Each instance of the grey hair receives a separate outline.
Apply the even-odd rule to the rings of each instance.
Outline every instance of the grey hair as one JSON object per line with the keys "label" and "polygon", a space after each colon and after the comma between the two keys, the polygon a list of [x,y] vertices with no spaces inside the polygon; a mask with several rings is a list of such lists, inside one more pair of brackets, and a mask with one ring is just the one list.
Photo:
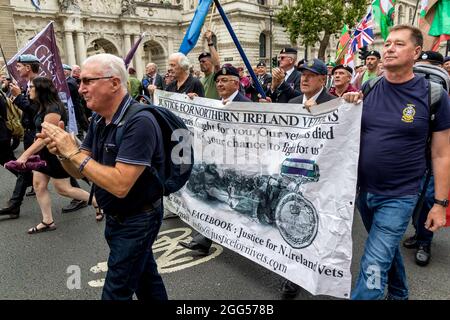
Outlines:
{"label": "grey hair", "polygon": [[83,62],[83,66],[90,64],[96,64],[103,73],[103,76],[116,76],[120,79],[122,88],[127,89],[128,76],[123,59],[118,57],[111,54],[102,53],[100,54],[94,55],[88,58]]}
{"label": "grey hair", "polygon": [[169,56],[169,60],[176,59],[180,67],[187,72],[189,72],[190,64],[190,62],[187,56],[180,52],[175,52],[177,53],[174,53]]}
{"label": "grey hair", "polygon": [[157,72],[158,70],[158,66],[154,63],[151,62],[147,64],[146,67],[147,68],[150,66],[154,66]]}

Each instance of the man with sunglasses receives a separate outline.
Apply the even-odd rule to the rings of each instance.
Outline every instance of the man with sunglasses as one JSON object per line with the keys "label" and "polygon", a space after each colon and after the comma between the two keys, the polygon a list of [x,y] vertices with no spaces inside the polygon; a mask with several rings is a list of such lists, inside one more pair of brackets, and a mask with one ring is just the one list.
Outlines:
{"label": "man with sunglasses", "polygon": [[[293,48],[283,48],[278,57],[279,67],[272,70],[272,81],[270,89],[267,92],[267,96],[270,97],[271,101],[275,103],[287,103],[288,101],[296,96],[300,95],[299,91],[301,74],[296,68],[297,54],[297,50]],[[298,90],[293,97],[291,94],[291,89]]]}
{"label": "man with sunglasses", "polygon": [[158,177],[164,177],[164,167],[165,155],[162,133],[157,121],[151,112],[139,112],[128,119],[124,125],[120,145],[115,139],[118,127],[132,104],[136,103],[127,92],[127,72],[122,59],[109,54],[99,54],[90,57],[84,62],[81,75],[80,93],[84,96],[88,107],[96,114],[92,120],[85,139],[79,149],[72,136],[61,128],[46,122],[42,124],[43,132],[40,136],[44,138],[49,150],[58,156],[66,171],[76,178],[86,177],[93,182],[95,198],[106,215],[105,237],[110,248],[108,263],[108,271],[103,289],[102,300],[132,300],[134,294],[141,300],[167,300],[167,295],[163,281],[157,270],[157,265],[152,252],[152,246],[157,236],[163,218],[162,197],[163,191]]}

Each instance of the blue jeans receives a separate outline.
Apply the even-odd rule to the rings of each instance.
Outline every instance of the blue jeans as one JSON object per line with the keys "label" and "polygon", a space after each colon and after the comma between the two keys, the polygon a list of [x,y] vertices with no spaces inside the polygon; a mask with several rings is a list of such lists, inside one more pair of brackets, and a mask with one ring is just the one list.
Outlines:
{"label": "blue jeans", "polygon": [[108,270],[102,295],[102,300],[131,300],[135,292],[138,300],[166,300],[168,299],[165,287],[162,279],[157,270],[157,265],[152,252],[152,246],[156,238],[162,222],[163,212],[162,205],[159,208],[151,212],[141,213],[119,220],[109,215],[106,216],[106,220],[105,237],[110,248],[110,253],[108,261]]}
{"label": "blue jeans", "polygon": [[[424,201],[421,210],[417,219],[413,219],[413,224],[416,231],[415,235],[417,240],[418,245],[430,246],[434,235],[432,231],[427,230],[425,227],[425,223],[427,219],[429,211],[430,211],[434,204],[434,177],[435,176],[431,175],[426,191]],[[424,189],[423,188],[423,183],[426,181],[424,176],[420,190]]]}
{"label": "blue jeans", "polygon": [[418,198],[416,195],[392,198],[392,197],[376,195],[362,192],[357,199],[357,204],[365,227],[368,232],[368,238],[365,245],[364,253],[361,260],[359,275],[351,297],[354,300],[380,300],[384,298],[384,291],[387,284],[389,293],[395,299],[408,299],[408,288],[405,270],[399,247],[400,242],[406,230]]}

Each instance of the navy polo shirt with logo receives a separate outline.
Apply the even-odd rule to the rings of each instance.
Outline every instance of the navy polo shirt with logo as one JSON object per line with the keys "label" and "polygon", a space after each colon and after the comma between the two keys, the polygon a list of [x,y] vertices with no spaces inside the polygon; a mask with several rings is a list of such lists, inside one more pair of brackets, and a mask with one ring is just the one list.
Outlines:
{"label": "navy polo shirt with logo", "polygon": [[157,178],[152,172],[153,168],[158,172],[159,177],[164,180],[164,149],[161,130],[154,116],[149,112],[140,112],[127,121],[123,128],[123,133],[120,146],[116,146],[115,131],[120,119],[129,106],[131,102],[136,102],[127,94],[122,101],[111,122],[106,126],[104,117],[93,118],[86,136],[81,148],[91,152],[93,159],[104,165],[113,166],[118,162],[135,165],[147,166],[144,171],[133,186],[126,197],[121,199],[96,185],[95,194],[97,202],[106,214],[132,215],[138,213],[141,209],[157,200],[162,195],[162,188]]}
{"label": "navy polo shirt with logo", "polygon": [[[384,78],[374,87],[364,99],[361,132],[361,142],[358,180],[361,191],[379,195],[394,196],[414,195],[418,193],[420,182],[425,172],[427,140],[429,132],[430,116],[428,101],[428,82],[424,77],[416,76],[411,80],[402,84],[391,84]],[[432,123],[431,131],[436,132],[450,128],[450,105],[448,95],[442,89],[442,96],[436,110],[435,119]]]}

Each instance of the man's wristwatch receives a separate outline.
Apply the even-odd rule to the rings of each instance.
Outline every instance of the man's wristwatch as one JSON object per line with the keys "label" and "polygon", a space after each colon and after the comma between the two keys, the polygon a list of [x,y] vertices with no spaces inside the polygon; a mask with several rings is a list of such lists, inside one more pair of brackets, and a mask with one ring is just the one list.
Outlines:
{"label": "man's wristwatch", "polygon": [[214,43],[208,43],[208,46],[214,46]]}
{"label": "man's wristwatch", "polygon": [[439,199],[434,198],[434,203],[440,205],[444,207],[448,207],[449,203],[449,200],[447,199],[441,200],[437,200]]}

